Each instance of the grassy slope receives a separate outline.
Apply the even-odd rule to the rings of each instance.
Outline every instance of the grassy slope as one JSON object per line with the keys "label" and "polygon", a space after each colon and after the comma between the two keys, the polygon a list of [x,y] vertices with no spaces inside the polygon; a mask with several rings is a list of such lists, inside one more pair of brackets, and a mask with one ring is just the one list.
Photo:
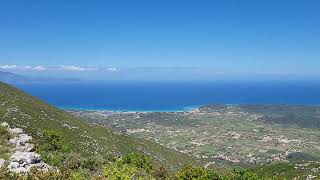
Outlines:
{"label": "grassy slope", "polygon": [[136,139],[126,136],[117,134],[111,130],[97,125],[90,124],[62,110],[56,108],[47,104],[42,101],[4,83],[0,82],[0,122],[8,122],[11,126],[23,128],[28,133],[37,139],[41,138],[38,133],[46,129],[57,130],[62,136],[64,141],[73,145],[80,153],[89,154],[94,153],[103,154],[107,154],[111,152],[115,154],[124,154],[137,151],[146,153],[152,156],[160,162],[176,168],[183,164],[187,163],[198,164],[199,162],[188,156],[161,146],[152,142],[140,139]]}

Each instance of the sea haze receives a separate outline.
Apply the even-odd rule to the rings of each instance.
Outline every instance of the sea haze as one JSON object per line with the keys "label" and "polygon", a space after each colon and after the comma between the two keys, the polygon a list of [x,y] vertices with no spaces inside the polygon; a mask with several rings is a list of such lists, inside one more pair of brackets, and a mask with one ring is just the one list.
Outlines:
{"label": "sea haze", "polygon": [[131,111],[182,111],[205,104],[295,104],[316,105],[320,104],[320,82],[304,82],[300,81],[298,82],[87,82],[65,83],[20,83],[15,85],[29,93],[63,109],[94,110]]}

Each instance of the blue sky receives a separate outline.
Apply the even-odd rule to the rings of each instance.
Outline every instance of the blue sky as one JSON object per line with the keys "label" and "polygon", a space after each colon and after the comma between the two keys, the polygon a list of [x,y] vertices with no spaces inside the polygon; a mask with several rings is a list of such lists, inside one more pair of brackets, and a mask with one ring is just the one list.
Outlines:
{"label": "blue sky", "polygon": [[9,71],[37,76],[54,76],[77,77],[95,79],[111,79],[184,80],[189,79],[212,80],[220,78],[256,78],[281,76],[286,78],[295,77],[320,77],[320,1],[314,0],[203,0],[196,1],[180,0],[143,1],[141,0],[129,1],[75,0],[2,0],[0,4],[0,70]]}

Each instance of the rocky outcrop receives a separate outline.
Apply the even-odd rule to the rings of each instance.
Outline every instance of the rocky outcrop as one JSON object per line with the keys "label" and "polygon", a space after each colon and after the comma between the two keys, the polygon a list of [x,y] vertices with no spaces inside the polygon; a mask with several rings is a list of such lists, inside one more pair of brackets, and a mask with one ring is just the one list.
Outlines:
{"label": "rocky outcrop", "polygon": [[8,167],[9,169],[10,170],[17,173],[25,173],[29,172],[31,168],[36,168],[47,171],[49,168],[50,167],[46,164],[42,162],[41,157],[39,154],[32,152],[24,152],[18,151],[13,154],[12,155],[10,159],[10,163]]}
{"label": "rocky outcrop", "polygon": [[26,152],[31,152],[33,148],[35,146],[29,143],[32,139],[32,137],[28,135],[23,133],[22,129],[18,128],[13,128],[15,129],[10,129],[9,132],[14,135],[14,138],[10,139],[9,142],[11,144],[15,146],[15,151]]}
{"label": "rocky outcrop", "polygon": [[32,140],[32,137],[27,134],[23,133],[23,130],[19,128],[10,128],[10,127],[7,122],[3,122],[0,126],[6,127],[13,137],[9,140],[9,144],[13,145],[13,153],[8,161],[10,162],[1,161],[0,159],[0,167],[4,165],[6,162],[8,165],[8,169],[13,172],[19,173],[20,174],[24,174],[30,172],[31,168],[36,168],[44,171],[48,171],[50,167],[50,166],[43,162],[40,155],[34,152],[33,151],[34,145],[29,142]]}
{"label": "rocky outcrop", "polygon": [[5,160],[4,159],[0,159],[0,168],[5,165]]}

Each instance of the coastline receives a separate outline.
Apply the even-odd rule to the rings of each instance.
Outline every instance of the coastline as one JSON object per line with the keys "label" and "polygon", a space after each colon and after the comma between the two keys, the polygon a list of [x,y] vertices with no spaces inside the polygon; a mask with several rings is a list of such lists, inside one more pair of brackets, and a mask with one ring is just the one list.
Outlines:
{"label": "coastline", "polygon": [[83,111],[100,112],[121,113],[176,113],[191,112],[195,112],[199,111],[199,108],[202,107],[214,105],[236,106],[287,106],[291,107],[295,106],[310,107],[320,107],[320,104],[266,104],[259,104],[261,103],[253,104],[249,104],[251,103],[245,104],[239,104],[237,103],[233,104],[227,103],[229,104],[207,104],[199,105],[187,106],[182,108],[170,109],[157,109],[153,110],[133,109],[122,109],[102,108],[87,108],[73,107],[57,106],[61,109],[67,111]]}
{"label": "coastline", "polygon": [[187,112],[191,112],[197,110],[202,106],[205,106],[203,105],[195,105],[191,106],[187,106],[182,108],[170,109],[159,109],[151,110],[133,109],[121,109],[103,108],[89,108],[71,107],[61,107],[57,106],[61,109],[68,111],[91,111],[104,112],[123,113],[152,113],[156,112],[161,113],[170,113]]}

